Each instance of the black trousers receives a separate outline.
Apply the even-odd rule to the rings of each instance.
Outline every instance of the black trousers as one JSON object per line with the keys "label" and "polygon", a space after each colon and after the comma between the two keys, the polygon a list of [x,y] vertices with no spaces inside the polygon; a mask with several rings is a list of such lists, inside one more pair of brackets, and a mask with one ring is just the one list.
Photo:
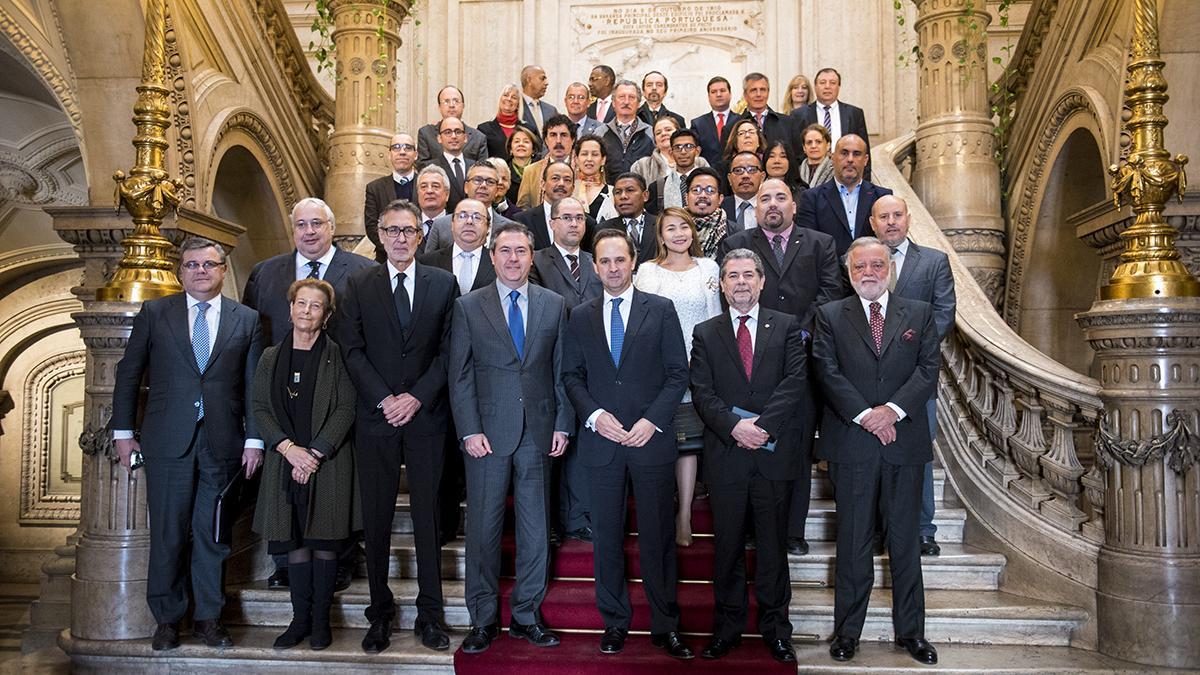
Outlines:
{"label": "black trousers", "polygon": [[789,619],[791,592],[788,559],[786,548],[788,499],[791,494],[791,480],[770,480],[758,474],[745,480],[709,484],[710,501],[714,517],[715,549],[714,584],[715,615],[713,632],[715,637],[733,641],[738,639],[746,626],[748,603],[745,563],[745,543],[747,513],[752,521],[756,538],[756,565],[754,586],[758,607],[757,628],[765,640],[790,639],[793,627]]}
{"label": "black trousers", "polygon": [[829,468],[836,494],[837,532],[835,591],[835,635],[858,639],[861,635],[874,579],[873,544],[877,511],[885,521],[892,581],[893,626],[895,638],[924,638],[924,596],[918,532],[924,465],[893,465],[877,460],[861,463],[830,463]]}
{"label": "black trousers", "polygon": [[213,516],[217,497],[239,470],[241,454],[219,457],[209,447],[203,421],[196,425],[191,445],[183,457],[177,458],[161,458],[147,453],[145,463],[150,539],[147,591],[147,601],[157,623],[175,623],[183,618],[188,608],[186,550],[191,538],[190,567],[191,585],[195,602],[194,620],[219,619],[223,605],[223,564],[230,551],[230,545],[214,543]]}
{"label": "black trousers", "polygon": [[798,477],[790,482],[789,495],[789,504],[785,507],[788,511],[787,536],[804,539],[805,535],[806,521],[810,506],[811,496],[812,468],[812,442],[802,443],[798,453],[800,457]]}
{"label": "black trousers", "polygon": [[382,437],[359,433],[356,438],[355,462],[362,497],[363,529],[367,572],[371,601],[364,614],[371,623],[393,619],[397,610],[389,584],[392,528],[402,464],[407,467],[410,506],[417,560],[418,594],[416,604],[419,619],[433,623],[442,619],[444,602],[441,581],[441,558],[438,493],[444,458],[444,439],[442,435],[419,437],[405,435]]}

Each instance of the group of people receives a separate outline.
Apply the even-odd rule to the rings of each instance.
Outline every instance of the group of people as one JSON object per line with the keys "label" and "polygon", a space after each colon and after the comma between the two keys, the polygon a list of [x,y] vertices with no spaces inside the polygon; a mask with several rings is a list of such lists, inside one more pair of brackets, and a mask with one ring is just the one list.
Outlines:
{"label": "group of people", "polygon": [[[275,646],[329,646],[332,595],[346,585],[360,536],[371,598],[362,648],[371,654],[388,648],[397,607],[388,583],[392,525],[404,465],[418,572],[416,635],[431,650],[449,648],[440,571],[441,547],[459,533],[458,508],[465,494],[466,603],[472,624],[461,645],[468,655],[485,651],[499,634],[501,539],[511,490],[516,542],[509,635],[546,648],[560,641],[541,616],[553,546],[564,537],[592,543],[597,605],[605,625],[599,652],[622,652],[632,619],[625,569],[626,504],[631,492],[637,507],[640,572],[650,609],[652,643],[676,659],[695,657],[679,630],[676,549],[692,545],[691,511],[700,476],[714,513],[714,634],[699,655],[717,660],[738,646],[748,615],[744,546],[754,539],[758,631],[774,659],[792,662],[788,553],[803,555],[813,459],[828,461],[838,518],[833,659],[854,657],[874,579],[873,551],[886,542],[893,576],[895,641],[923,663],[938,659],[925,637],[920,555],[933,555],[931,466],[940,342],[954,322],[954,285],[945,254],[910,241],[908,204],[868,178],[869,151],[861,109],[836,101],[841,76],[825,68],[814,78],[817,101],[802,106],[808,80],[792,80],[782,115],[768,108],[769,80],[756,72],[743,79],[744,116],[730,110],[730,84],[718,76],[707,85],[712,110],[688,125],[662,105],[668,79],[652,71],[636,86],[603,65],[567,89],[565,115],[543,100],[549,81],[539,66],[526,66],[517,85],[504,88],[496,118],[474,129],[462,122],[464,95],[453,86],[438,93],[441,120],[390,139],[391,172],[366,186],[364,220],[376,261],[334,247],[335,215],[321,199],[303,198],[290,213],[296,249],[256,264],[239,303],[222,295],[227,253],[213,241],[192,237],[179,248],[182,293],[143,303],[116,372],[111,426],[120,463],[134,471],[144,460],[152,532],[147,600],[157,622],[153,649],[175,648],[188,603],[184,555],[190,530],[194,635],[216,648],[233,644],[221,622],[221,565],[230,548],[213,530],[212,511],[218,494],[240,470],[248,478],[262,468],[253,523],[277,561],[272,585],[289,587],[294,618]],[[150,388],[139,415],[141,383]]]}

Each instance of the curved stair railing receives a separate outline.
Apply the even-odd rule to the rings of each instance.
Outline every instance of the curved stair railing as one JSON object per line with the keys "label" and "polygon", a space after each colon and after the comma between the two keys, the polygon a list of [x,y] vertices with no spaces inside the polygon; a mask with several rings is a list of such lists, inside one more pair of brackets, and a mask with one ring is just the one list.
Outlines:
{"label": "curved stair railing", "polygon": [[1103,538],[1104,481],[1094,460],[1093,431],[1103,410],[1099,381],[1073,371],[1030,345],[1003,320],[906,179],[915,156],[915,134],[909,134],[872,148],[873,181],[891,188],[908,201],[911,217],[910,236],[919,243],[947,252],[955,279],[957,299],[956,327],[942,345],[943,362],[938,394],[939,441],[936,450],[950,482],[972,516],[991,533],[1013,545],[1036,562],[1094,588],[1095,584],[1095,558]]}

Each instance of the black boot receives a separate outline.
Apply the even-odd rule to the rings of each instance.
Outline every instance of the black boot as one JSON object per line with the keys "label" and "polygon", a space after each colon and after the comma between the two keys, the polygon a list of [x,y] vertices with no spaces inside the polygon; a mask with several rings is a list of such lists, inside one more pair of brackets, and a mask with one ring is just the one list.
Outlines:
{"label": "black boot", "polygon": [[293,618],[286,631],[275,640],[274,645],[275,649],[286,649],[294,646],[310,635],[312,629],[313,589],[312,579],[313,567],[311,562],[290,564],[290,580],[289,588],[293,613]]}
{"label": "black boot", "polygon": [[312,561],[313,567],[313,585],[312,630],[310,640],[310,647],[314,650],[322,650],[330,646],[332,639],[330,621],[331,606],[336,584],[338,564],[337,560],[326,560],[316,558]]}

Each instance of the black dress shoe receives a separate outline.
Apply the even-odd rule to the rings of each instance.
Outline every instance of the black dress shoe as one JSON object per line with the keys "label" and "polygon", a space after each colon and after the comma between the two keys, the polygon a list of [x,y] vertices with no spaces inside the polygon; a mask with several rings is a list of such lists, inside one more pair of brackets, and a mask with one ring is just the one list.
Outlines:
{"label": "black dress shoe", "polygon": [[936,541],[934,536],[920,536],[920,552],[921,556],[936,556],[940,555],[940,547]]}
{"label": "black dress shoe", "polygon": [[605,630],[600,642],[600,652],[604,654],[616,654],[622,651],[628,635],[627,630],[615,627],[610,627]]}
{"label": "black dress shoe", "polygon": [[788,537],[786,541],[787,550],[789,554],[800,555],[807,555],[810,549],[809,545],[804,538],[796,537]]}
{"label": "black dress shoe", "polygon": [[829,651],[831,656],[834,660],[843,662],[851,660],[855,655],[859,640],[852,638],[837,636],[832,641]]}
{"label": "black dress shoe", "polygon": [[904,649],[917,661],[924,664],[932,665],[938,663],[937,653],[934,647],[924,638],[897,638],[895,641],[896,646]]}
{"label": "black dress shoe", "polygon": [[365,636],[362,641],[362,648],[365,653],[378,653],[388,648],[390,644],[391,626],[391,618],[372,622]]}
{"label": "black dress shoe", "polygon": [[666,633],[656,634],[651,634],[651,641],[654,647],[665,649],[668,655],[674,658],[682,660],[689,660],[694,658],[694,653],[682,640],[678,631],[671,631]]}
{"label": "black dress shoe", "polygon": [[560,645],[560,640],[558,636],[541,623],[536,623],[528,625],[523,625],[516,622],[512,621],[509,628],[509,633],[510,637],[521,639],[525,639],[535,646],[540,647],[554,647]]}
{"label": "black dress shoe", "polygon": [[493,624],[486,626],[472,626],[468,634],[462,643],[462,649],[465,654],[476,654],[486,651],[490,646],[492,642],[498,635],[499,630],[497,624]]}
{"label": "black dress shoe", "polygon": [[194,622],[193,631],[193,637],[201,638],[208,647],[219,648],[223,648],[232,647],[234,644],[229,634],[219,621],[215,620],[202,620]]}
{"label": "black dress shoe", "polygon": [[348,589],[352,580],[354,567],[354,563],[341,563],[338,567],[335,580],[334,592],[339,592]]}
{"label": "black dress shoe", "polygon": [[179,631],[179,627],[177,623],[164,623],[158,624],[152,640],[152,649],[155,651],[163,651],[177,648],[180,644]]}
{"label": "black dress shoe", "polygon": [[267,585],[268,589],[285,589],[289,587],[289,575],[288,568],[278,568],[267,578]]}
{"label": "black dress shoe", "polygon": [[796,660],[796,654],[789,640],[783,639],[766,640],[767,648],[774,660],[784,663],[794,663]]}
{"label": "black dress shoe", "polygon": [[730,651],[738,645],[737,640],[727,640],[714,636],[702,651],[701,657],[705,659],[718,659],[728,655]]}
{"label": "black dress shoe", "polygon": [[427,648],[437,651],[444,651],[448,649],[449,645],[449,639],[447,631],[439,622],[431,622],[420,619],[417,619],[414,625],[414,633],[420,638],[423,645]]}
{"label": "black dress shoe", "polygon": [[593,541],[593,537],[592,528],[589,526],[585,526],[581,528],[567,532],[565,536],[567,538],[589,543]]}

